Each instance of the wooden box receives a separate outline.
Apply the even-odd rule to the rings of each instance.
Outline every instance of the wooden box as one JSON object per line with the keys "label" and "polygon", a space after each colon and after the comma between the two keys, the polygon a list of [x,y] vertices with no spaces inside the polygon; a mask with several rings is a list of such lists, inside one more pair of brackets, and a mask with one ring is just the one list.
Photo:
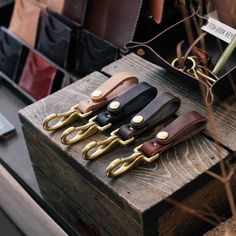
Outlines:
{"label": "wooden box", "polygon": [[[127,71],[135,73],[141,81],[145,81],[157,87],[160,95],[163,91],[169,91],[182,99],[182,105],[178,115],[191,110],[196,110],[203,114],[208,115],[199,96],[192,91],[188,91],[183,85],[177,85],[166,71],[145,61],[134,54],[130,54],[103,69],[103,73],[95,72],[64,89],[23,109],[19,113],[28,147],[43,196],[69,223],[83,235],[94,235],[187,235],[200,234],[209,224],[195,217],[166,201],[168,197],[192,208],[203,210],[207,206],[213,209],[216,214],[223,215],[229,208],[223,185],[217,180],[204,173],[208,170],[219,171],[219,161],[217,153],[217,145],[213,142],[212,129],[210,124],[205,131],[197,136],[162,155],[157,162],[149,165],[144,165],[121,177],[114,180],[107,178],[105,174],[106,167],[113,159],[129,155],[135,147],[154,134],[154,130],[145,136],[141,137],[130,146],[120,147],[96,160],[91,162],[87,162],[81,158],[81,153],[84,146],[92,140],[100,140],[110,133],[98,134],[73,146],[67,147],[60,143],[60,135],[64,129],[54,132],[43,131],[42,121],[48,114],[65,111],[82,99],[87,98],[96,87],[106,80],[109,76],[121,71]],[[236,128],[235,122],[236,116],[235,108],[236,104],[235,98],[230,98],[214,110],[217,121],[217,137],[220,144],[221,158],[228,158],[236,146],[235,140]],[[80,121],[72,125],[76,125],[84,123]]]}

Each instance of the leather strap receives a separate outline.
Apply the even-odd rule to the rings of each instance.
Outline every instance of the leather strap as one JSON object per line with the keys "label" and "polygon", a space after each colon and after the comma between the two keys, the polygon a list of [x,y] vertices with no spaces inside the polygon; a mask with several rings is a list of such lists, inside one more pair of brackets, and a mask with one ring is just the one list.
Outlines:
{"label": "leather strap", "polygon": [[[205,128],[207,121],[207,119],[197,112],[196,111],[192,111],[192,112],[185,113],[185,114],[179,117],[171,123],[161,131],[157,133],[156,138],[148,141],[143,144],[140,149],[140,150],[145,156],[150,157],[154,156],[156,153],[160,154],[176,145],[189,139],[198,133]],[[161,137],[161,133],[162,134],[166,135]]]}
{"label": "leather strap", "polygon": [[179,108],[181,104],[181,100],[178,98],[167,92],[165,93],[164,93],[160,96],[156,98],[147,106],[144,109],[134,116],[130,123],[122,126],[119,128],[116,134],[118,136],[123,140],[127,140],[131,138],[132,137],[136,137],[142,134],[149,129],[160,124],[175,114]]}
{"label": "leather strap", "polygon": [[77,109],[82,113],[86,113],[92,110],[93,111],[97,110],[106,104],[110,101],[117,97],[131,87],[138,83],[138,79],[134,75],[127,72],[121,72],[116,74],[106,81],[92,93],[90,99],[86,101],[79,101]]}
{"label": "leather strap", "polygon": [[[103,126],[110,123],[112,124],[128,117],[136,112],[140,110],[144,107],[152,100],[153,100],[157,93],[157,89],[154,87],[145,82],[143,82],[137,85],[136,85],[120,96],[109,104],[107,108],[107,111],[101,113],[96,116],[95,122],[99,124],[101,126]],[[112,109],[115,107],[112,105],[116,105],[116,109]]]}

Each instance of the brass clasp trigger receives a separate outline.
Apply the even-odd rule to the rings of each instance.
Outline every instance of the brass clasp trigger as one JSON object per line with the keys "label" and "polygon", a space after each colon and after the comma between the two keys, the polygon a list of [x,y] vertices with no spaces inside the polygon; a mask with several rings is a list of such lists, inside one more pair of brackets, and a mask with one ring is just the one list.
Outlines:
{"label": "brass clasp trigger", "polygon": [[[92,112],[92,111],[85,113],[84,114],[78,111],[77,105],[76,105],[72,107],[67,112],[56,114],[58,113],[54,113],[49,115],[44,119],[43,124],[43,128],[48,131],[52,131],[60,128],[73,122],[79,118],[79,117],[82,118],[89,116]],[[59,120],[54,125],[50,125],[49,123],[54,120]]]}
{"label": "brass clasp trigger", "polygon": [[132,155],[128,157],[120,159],[116,159],[110,163],[106,170],[106,173],[107,177],[111,178],[113,177],[117,177],[125,173],[126,173],[132,169],[133,169],[143,162],[151,163],[152,162],[156,160],[159,156],[158,152],[154,155],[150,157],[146,157],[139,149],[140,149],[142,145],[140,145],[134,149],[134,151]]}
{"label": "brass clasp trigger", "polygon": [[[117,129],[112,132],[111,131],[110,137],[102,141],[96,142],[97,141],[93,141],[86,145],[84,149],[83,150],[82,157],[86,160],[92,160],[105,153],[109,151],[114,147],[119,145],[119,144],[123,145],[127,145],[133,141],[134,140],[134,136],[129,139],[124,141],[119,138],[116,134],[116,132],[119,130]],[[89,154],[89,151],[93,149],[95,149],[95,151]]]}
{"label": "brass clasp trigger", "polygon": [[[95,134],[99,131],[102,132],[110,127],[112,124],[110,123],[106,125],[102,126],[100,126],[95,122],[96,116],[93,116],[88,122],[88,123],[82,126],[76,127],[71,127],[67,129],[63,132],[61,136],[61,140],[62,144],[69,145],[73,144],[89,137]],[[74,133],[78,132],[77,133],[77,134]],[[69,137],[70,136],[72,137]]]}

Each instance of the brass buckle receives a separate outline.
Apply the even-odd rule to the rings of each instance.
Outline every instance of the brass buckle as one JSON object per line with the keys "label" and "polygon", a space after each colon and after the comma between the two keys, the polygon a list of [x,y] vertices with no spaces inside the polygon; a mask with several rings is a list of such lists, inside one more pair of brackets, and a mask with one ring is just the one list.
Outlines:
{"label": "brass buckle", "polygon": [[[48,131],[52,131],[60,128],[73,122],[79,118],[84,118],[88,116],[93,112],[91,111],[90,111],[86,113],[82,113],[78,111],[77,106],[76,104],[75,106],[71,107],[67,112],[61,113],[54,113],[49,115],[44,119],[43,124],[43,128]],[[54,120],[59,120],[54,125],[50,125],[50,122]]]}
{"label": "brass buckle", "polygon": [[[98,141],[100,142],[93,141],[86,145],[84,149],[83,148],[82,157],[86,160],[92,160],[105,153],[109,151],[120,144],[123,145],[127,145],[133,141],[134,139],[134,137],[124,141],[119,138],[116,134],[118,130],[119,129],[117,129],[112,132],[111,131],[110,137],[102,141]],[[95,149],[95,151],[91,152],[92,149]]]}
{"label": "brass buckle", "polygon": [[[73,144],[89,137],[90,137],[95,134],[99,131],[102,132],[109,128],[112,124],[110,123],[104,126],[100,126],[94,121],[96,118],[96,116],[93,116],[88,122],[88,123],[82,126],[76,127],[71,127],[67,129],[63,132],[61,136],[61,140],[62,144],[69,145]],[[72,136],[71,138],[67,136]]]}
{"label": "brass buckle", "polygon": [[150,157],[146,157],[139,149],[140,149],[142,145],[140,145],[134,149],[134,151],[132,155],[128,157],[120,159],[116,159],[111,162],[106,169],[106,173],[107,177],[111,178],[113,177],[117,177],[125,173],[136,167],[143,162],[150,163],[154,161],[159,157],[159,153],[157,153],[154,155]]}
{"label": "brass buckle", "polygon": [[200,79],[199,76],[203,78],[209,86],[211,86],[218,80],[213,78],[205,74],[204,73],[202,69],[198,68],[197,64],[196,63],[195,58],[194,56],[190,56],[186,58],[193,64],[188,68],[184,67],[186,68],[180,69],[178,67],[178,58],[176,58],[172,61],[171,65],[176,68],[182,71],[185,71],[190,74],[194,76],[195,78]]}

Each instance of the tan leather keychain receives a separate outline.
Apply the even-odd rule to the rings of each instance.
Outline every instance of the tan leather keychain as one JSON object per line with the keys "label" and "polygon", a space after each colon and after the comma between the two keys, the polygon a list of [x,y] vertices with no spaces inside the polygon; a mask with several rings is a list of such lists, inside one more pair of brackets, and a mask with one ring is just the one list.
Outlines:
{"label": "tan leather keychain", "polygon": [[[121,72],[116,74],[106,81],[100,86],[95,90],[92,93],[89,99],[80,101],[77,105],[71,107],[69,111],[62,113],[54,113],[47,116],[43,122],[43,126],[45,130],[50,131],[55,130],[67,125],[80,118],[84,118],[90,115],[95,111],[99,109],[104,106],[112,100],[120,95],[138,83],[137,77],[127,72]],[[58,120],[57,124],[52,125],[48,124],[54,120]]]}

